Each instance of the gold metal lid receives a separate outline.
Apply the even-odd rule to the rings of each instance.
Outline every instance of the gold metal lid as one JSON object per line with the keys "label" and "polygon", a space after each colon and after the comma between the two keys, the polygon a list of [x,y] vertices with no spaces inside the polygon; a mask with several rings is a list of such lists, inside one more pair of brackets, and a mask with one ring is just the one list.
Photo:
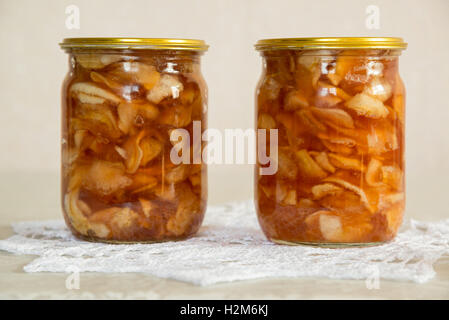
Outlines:
{"label": "gold metal lid", "polygon": [[206,51],[208,47],[204,40],[186,39],[155,38],[66,38],[59,44],[62,49],[77,49],[81,48],[102,49],[137,49],[168,50],[166,49],[177,50]]}
{"label": "gold metal lid", "polygon": [[291,49],[309,50],[324,49],[398,49],[402,50],[406,49],[407,45],[402,38],[388,37],[317,37],[315,38],[290,38],[268,39],[259,40],[255,46],[256,50],[263,51],[268,50]]}

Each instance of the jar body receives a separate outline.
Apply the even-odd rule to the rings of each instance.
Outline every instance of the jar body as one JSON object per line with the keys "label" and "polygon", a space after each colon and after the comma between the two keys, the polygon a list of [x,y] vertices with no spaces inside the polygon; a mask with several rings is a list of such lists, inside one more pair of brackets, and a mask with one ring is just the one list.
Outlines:
{"label": "jar body", "polygon": [[[277,173],[270,175],[260,174],[261,161],[256,165],[255,186],[256,208],[260,224],[267,237],[275,242],[326,245],[370,244],[388,241],[394,238],[401,223],[405,204],[404,181],[404,120],[405,90],[398,73],[398,53],[393,50],[283,50],[263,52],[264,68],[256,93],[256,119],[258,129],[278,129],[277,159],[271,155],[270,162],[277,161]],[[270,155],[270,145],[258,138],[259,153]]]}
{"label": "jar body", "polygon": [[207,176],[206,165],[199,161],[192,162],[193,153],[201,154],[201,144],[193,146],[193,139],[183,140],[182,161],[173,161],[173,147],[177,142],[178,132],[192,133],[195,126],[200,133],[206,129],[207,103],[207,88],[200,71],[199,54],[172,50],[93,50],[79,49],[70,52],[70,70],[62,88],[62,199],[64,216],[67,224],[76,236],[87,240],[113,242],[146,242],[182,239],[194,234],[200,227],[206,207],[207,191]]}

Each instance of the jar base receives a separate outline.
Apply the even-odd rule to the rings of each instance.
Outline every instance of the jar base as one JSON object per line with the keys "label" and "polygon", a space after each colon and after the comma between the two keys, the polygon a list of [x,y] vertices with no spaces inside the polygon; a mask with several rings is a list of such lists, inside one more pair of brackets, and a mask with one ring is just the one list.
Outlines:
{"label": "jar base", "polygon": [[75,237],[80,240],[96,243],[114,244],[119,245],[124,244],[122,245],[139,244],[153,244],[157,243],[170,242],[183,241],[191,237],[191,236],[182,237],[178,238],[170,238],[159,240],[134,240],[136,241],[128,240],[122,240],[104,239],[92,237],[76,234]]}
{"label": "jar base", "polygon": [[283,245],[298,246],[298,245],[309,246],[324,248],[353,248],[368,247],[379,246],[388,243],[388,241],[375,242],[357,243],[358,242],[350,243],[342,243],[320,242],[305,242],[299,241],[295,242],[275,239],[269,239],[269,240],[277,244]]}

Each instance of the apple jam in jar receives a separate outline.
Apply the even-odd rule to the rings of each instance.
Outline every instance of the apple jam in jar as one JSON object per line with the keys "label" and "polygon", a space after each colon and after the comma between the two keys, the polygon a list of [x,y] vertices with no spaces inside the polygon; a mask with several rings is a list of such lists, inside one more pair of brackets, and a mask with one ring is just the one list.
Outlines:
{"label": "apple jam in jar", "polygon": [[[405,204],[404,175],[405,164],[404,153],[404,129],[405,89],[398,70],[398,57],[406,45],[401,38],[296,38],[260,40],[255,46],[263,58],[263,73],[257,88],[256,99],[256,121],[258,129],[277,129],[277,148],[270,147],[270,137],[262,140],[258,135],[258,160],[255,177],[255,200],[259,222],[267,238],[278,243],[332,246],[372,245],[388,241],[394,238],[401,224]],[[262,174],[260,170],[274,163],[277,170],[274,174]],[[267,161],[261,161],[261,154],[266,155]]]}
{"label": "apple jam in jar", "polygon": [[109,242],[148,242],[184,239],[194,234],[200,227],[206,207],[207,195],[207,180],[206,165],[199,161],[191,161],[195,154],[201,154],[201,145],[194,145],[193,139],[183,140],[188,153],[183,154],[182,162],[173,160],[173,149],[182,133],[191,134],[195,129],[201,132],[206,129],[207,105],[207,88],[200,69],[200,56],[208,47],[202,40],[123,38],[73,38],[62,41],[61,46],[69,55],[69,71],[62,87],[62,201],[65,220],[74,235],[85,240]]}

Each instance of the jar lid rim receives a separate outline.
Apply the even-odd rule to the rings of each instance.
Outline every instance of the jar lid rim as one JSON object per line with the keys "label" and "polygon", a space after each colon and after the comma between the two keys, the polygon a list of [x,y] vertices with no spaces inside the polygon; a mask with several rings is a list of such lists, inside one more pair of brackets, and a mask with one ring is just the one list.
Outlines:
{"label": "jar lid rim", "polygon": [[407,48],[407,44],[402,38],[396,37],[307,37],[305,38],[284,38],[262,39],[258,41],[255,45],[256,50],[262,51],[280,49],[298,49],[305,50],[328,49],[397,49],[404,50]]}
{"label": "jar lid rim", "polygon": [[101,49],[137,49],[168,50],[166,49],[177,50],[206,51],[209,47],[204,40],[172,38],[118,38],[106,37],[100,38],[88,37],[86,38],[66,38],[59,44],[62,49],[82,48]]}

